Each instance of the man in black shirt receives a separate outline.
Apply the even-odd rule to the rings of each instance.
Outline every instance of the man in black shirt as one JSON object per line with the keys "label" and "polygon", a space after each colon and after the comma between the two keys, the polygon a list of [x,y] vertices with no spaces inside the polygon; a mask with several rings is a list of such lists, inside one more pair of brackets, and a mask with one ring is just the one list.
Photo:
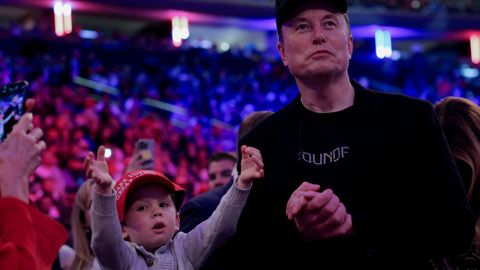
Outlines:
{"label": "man in black shirt", "polygon": [[369,90],[350,80],[347,71],[353,48],[352,36],[350,32],[346,0],[276,0],[276,19],[279,38],[278,49],[284,64],[293,76],[299,89],[299,96],[290,104],[264,121],[240,141],[240,145],[254,146],[261,151],[264,163],[265,178],[256,182],[239,221],[237,233],[222,250],[222,269],[312,269],[372,269],[429,269],[429,260],[461,252],[469,246],[474,232],[474,219],[455,165],[431,105],[421,100]]}

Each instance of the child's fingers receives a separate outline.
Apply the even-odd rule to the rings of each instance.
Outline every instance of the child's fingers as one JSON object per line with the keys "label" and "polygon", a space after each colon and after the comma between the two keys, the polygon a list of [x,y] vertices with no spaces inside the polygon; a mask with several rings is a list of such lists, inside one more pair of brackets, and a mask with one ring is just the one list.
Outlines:
{"label": "child's fingers", "polygon": [[247,152],[246,151],[248,147],[246,145],[242,145],[241,148],[242,158],[247,158],[248,156]]}
{"label": "child's fingers", "polygon": [[253,155],[251,158],[257,167],[258,168],[262,169],[264,167],[263,160],[257,155]]}
{"label": "child's fingers", "polygon": [[101,184],[102,180],[97,177],[97,173],[95,171],[91,170],[90,175],[91,173],[90,177],[98,184]]}
{"label": "child's fingers", "polygon": [[261,158],[261,154],[260,150],[259,150],[256,148],[252,147],[248,147],[247,151],[248,150],[251,154],[252,155],[253,155],[257,156]]}
{"label": "child's fingers", "polygon": [[99,178],[99,173],[95,171],[92,172],[92,177],[95,181],[97,184],[102,185],[105,183],[105,179],[104,181],[100,176]]}
{"label": "child's fingers", "polygon": [[89,152],[86,157],[83,164],[85,170],[87,170],[87,168],[91,165],[93,157],[93,152]]}
{"label": "child's fingers", "polygon": [[97,160],[101,162],[105,161],[105,148],[102,144],[98,149],[97,154]]}
{"label": "child's fingers", "polygon": [[262,159],[261,152],[257,149],[253,147],[249,147],[244,145],[242,147],[242,158],[249,158],[247,157],[253,158],[251,157],[256,156],[261,159]]}
{"label": "child's fingers", "polygon": [[245,174],[247,177],[247,179],[259,179],[264,177],[264,170],[262,169],[260,169],[258,170],[245,172]]}
{"label": "child's fingers", "polygon": [[242,149],[241,147],[242,153],[243,153],[247,154],[252,155],[256,152],[260,152],[256,148],[245,145],[242,145]]}
{"label": "child's fingers", "polygon": [[[92,175],[92,169],[91,168],[87,168],[86,170],[86,174],[87,178],[93,178]],[[95,178],[94,180],[96,181]]]}
{"label": "child's fingers", "polygon": [[262,178],[264,176],[264,172],[263,169],[259,169],[256,173],[257,178]]}
{"label": "child's fingers", "polygon": [[84,169],[87,170],[88,166],[89,168],[90,162],[90,158],[88,154],[87,155],[84,160],[83,165]]}

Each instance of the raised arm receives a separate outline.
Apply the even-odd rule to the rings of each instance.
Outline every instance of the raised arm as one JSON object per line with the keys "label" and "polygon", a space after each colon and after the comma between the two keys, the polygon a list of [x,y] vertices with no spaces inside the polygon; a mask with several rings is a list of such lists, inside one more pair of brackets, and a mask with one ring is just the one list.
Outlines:
{"label": "raised arm", "polygon": [[100,264],[106,269],[131,269],[131,262],[136,255],[122,238],[122,231],[116,208],[115,194],[112,187],[113,180],[108,171],[108,165],[105,159],[105,146],[100,146],[97,152],[97,157],[96,161],[94,155],[91,151],[86,158],[84,164],[87,176],[95,180],[95,191],[93,197],[91,213],[92,237],[92,248]]}
{"label": "raised arm", "polygon": [[41,138],[43,134],[42,130],[33,126],[32,122],[33,116],[30,112],[21,117],[20,121],[13,127],[12,132],[8,135],[6,139],[0,146],[0,165],[2,168],[0,172],[0,193],[2,198],[8,197],[12,197],[28,203],[28,177],[31,175],[41,162],[41,155],[47,146]]}
{"label": "raised arm", "polygon": [[199,268],[213,251],[234,235],[239,218],[247,199],[253,180],[262,178],[264,174],[263,167],[263,163],[260,151],[255,148],[243,145],[241,149],[242,153],[242,171],[227,193],[223,196],[219,204],[216,209],[209,218],[197,226],[187,234],[179,234],[187,257],[195,268]]}

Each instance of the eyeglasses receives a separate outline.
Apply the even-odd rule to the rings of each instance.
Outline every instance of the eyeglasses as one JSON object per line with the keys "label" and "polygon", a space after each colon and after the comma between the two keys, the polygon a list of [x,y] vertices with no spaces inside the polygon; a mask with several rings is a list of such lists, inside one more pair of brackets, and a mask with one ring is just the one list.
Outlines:
{"label": "eyeglasses", "polygon": [[232,170],[226,169],[219,172],[220,173],[213,174],[209,174],[208,176],[210,181],[213,181],[217,179],[217,177],[228,178],[231,176],[232,172]]}

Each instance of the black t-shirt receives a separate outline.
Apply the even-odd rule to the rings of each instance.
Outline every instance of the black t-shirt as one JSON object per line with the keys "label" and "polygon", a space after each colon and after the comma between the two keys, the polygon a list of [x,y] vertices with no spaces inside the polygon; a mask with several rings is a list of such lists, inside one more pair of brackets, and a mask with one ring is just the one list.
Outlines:
{"label": "black t-shirt", "polygon": [[350,182],[354,177],[354,171],[351,167],[354,165],[353,156],[355,149],[355,143],[356,126],[351,124],[355,122],[355,105],[341,111],[332,113],[316,113],[308,110],[301,105],[299,123],[299,147],[297,155],[302,180],[320,185],[322,191],[330,187],[340,199],[346,204],[350,204],[351,200],[350,195],[352,186]]}
{"label": "black t-shirt", "polygon": [[[300,104],[297,160],[301,182],[305,181],[320,185],[320,191],[331,188],[350,213],[354,204],[353,192],[355,188],[351,181],[361,181],[359,174],[359,163],[355,155],[355,151],[361,151],[357,146],[361,139],[357,137],[358,133],[358,125],[352,124],[358,122],[356,115],[356,107],[352,106],[341,111],[332,113],[314,113]],[[322,254],[325,265],[339,264],[342,256],[352,258],[360,255],[352,238],[338,238],[318,243],[302,244],[303,249],[297,256],[313,257]],[[352,262],[343,261],[341,265],[347,265]]]}

